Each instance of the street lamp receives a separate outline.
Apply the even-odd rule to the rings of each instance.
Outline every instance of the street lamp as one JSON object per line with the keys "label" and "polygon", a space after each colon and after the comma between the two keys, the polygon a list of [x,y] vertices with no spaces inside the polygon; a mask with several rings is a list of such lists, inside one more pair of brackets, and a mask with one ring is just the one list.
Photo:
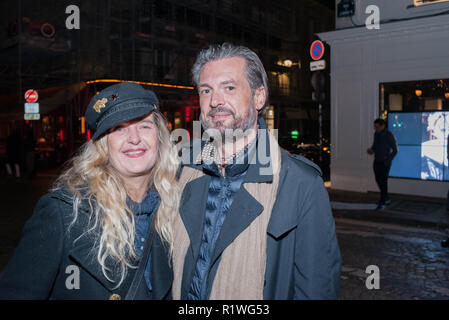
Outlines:
{"label": "street lamp", "polygon": [[283,61],[283,65],[286,67],[290,67],[289,68],[293,65],[293,62],[291,60],[287,59]]}
{"label": "street lamp", "polygon": [[301,61],[298,60],[298,62],[293,62],[293,61],[289,59],[286,59],[282,61],[277,62],[279,63],[277,64],[285,67],[290,68],[293,66],[298,66],[299,69],[301,69]]}

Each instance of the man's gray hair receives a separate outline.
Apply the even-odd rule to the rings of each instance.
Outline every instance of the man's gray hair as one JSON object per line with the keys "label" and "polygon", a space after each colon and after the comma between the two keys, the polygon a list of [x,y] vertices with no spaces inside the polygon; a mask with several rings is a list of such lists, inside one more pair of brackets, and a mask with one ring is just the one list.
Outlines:
{"label": "man's gray hair", "polygon": [[265,88],[266,98],[265,104],[259,112],[262,116],[265,113],[268,102],[268,94],[269,96],[267,74],[261,61],[255,52],[244,46],[236,46],[229,43],[224,43],[221,45],[212,45],[200,52],[192,68],[193,83],[198,87],[200,74],[203,68],[208,62],[225,58],[240,57],[244,58],[246,62],[246,77],[253,95],[258,88],[262,86]]}

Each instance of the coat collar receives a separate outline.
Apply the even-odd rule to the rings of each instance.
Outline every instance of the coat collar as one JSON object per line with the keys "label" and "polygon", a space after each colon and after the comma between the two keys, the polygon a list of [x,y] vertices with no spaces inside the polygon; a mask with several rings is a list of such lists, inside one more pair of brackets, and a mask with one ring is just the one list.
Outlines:
{"label": "coat collar", "polygon": [[[210,177],[205,174],[199,178],[193,180],[186,184],[180,208],[181,217],[188,233],[191,243],[191,248],[195,262],[198,255],[201,242],[202,224],[204,220],[205,208],[207,200]],[[242,185],[233,202],[222,227],[213,255],[212,260],[217,260],[225,248],[263,211],[263,207]],[[289,190],[285,190],[286,181],[289,179],[288,173],[296,169],[294,161],[286,151],[280,149],[281,157],[281,166],[277,196],[267,230],[268,234],[277,239],[290,230],[296,227],[298,223],[296,214],[289,214],[289,212],[296,212],[295,206],[297,206],[296,202],[292,201]],[[260,160],[254,164],[250,165],[244,179],[243,183],[269,183],[273,181],[273,172],[272,167],[268,164],[262,164]],[[294,207],[289,210],[280,209],[287,204]],[[201,165],[191,166],[192,167],[201,171]],[[271,155],[269,149],[271,148],[267,148],[267,155]],[[267,144],[269,145],[269,140],[267,135]],[[264,124],[264,120],[258,122]],[[265,169],[265,172],[259,169]],[[269,174],[262,174],[268,172]]]}
{"label": "coat collar", "polygon": [[202,230],[203,226],[202,222],[204,218],[209,186],[211,177],[207,175],[204,175],[187,183],[183,191],[180,203],[180,214],[190,239],[192,253],[195,259],[198,257],[202,234]]}
{"label": "coat collar", "polygon": [[230,243],[250,225],[262,212],[264,208],[246,189],[242,186],[238,193],[236,194],[222,227],[215,246],[210,264],[216,263],[215,262]]}
{"label": "coat collar", "polygon": [[[248,156],[248,160],[250,164],[244,179],[244,183],[249,182],[261,183],[266,182],[273,182],[273,171],[271,167],[271,163],[270,142],[268,130],[265,121],[262,117],[258,117],[258,130],[256,146]],[[210,170],[210,166],[201,161],[197,162],[196,159],[201,159],[200,155],[206,141],[198,140],[193,140],[189,147],[182,150],[183,158],[187,160],[182,162],[182,166],[187,166],[202,171]]]}
{"label": "coat collar", "polygon": [[[259,117],[258,121],[259,129],[257,139],[257,147],[250,156],[250,164],[241,187],[234,199],[224,222],[212,256],[212,262],[216,261],[227,246],[261,214],[264,208],[244,187],[244,183],[269,183],[273,181],[273,167],[271,159],[270,144],[269,134],[264,119]],[[193,256],[193,261],[197,260],[200,248],[202,235],[202,230],[208,194],[208,190],[211,179],[204,168],[202,163],[189,163],[183,165],[207,173],[187,183],[184,189],[180,205],[180,214],[190,239],[191,244],[190,249]],[[197,158],[194,154],[190,159]]]}
{"label": "coat collar", "polygon": [[263,118],[259,116],[258,123],[258,128],[257,145],[253,152],[249,157],[250,164],[240,190],[235,196],[225,220],[216,243],[211,262],[214,263],[230,243],[240,234],[262,213],[264,209],[263,205],[248,192],[243,185],[246,183],[272,183],[274,176],[273,170],[271,148],[277,146],[270,146],[270,140],[267,127]]}
{"label": "coat collar", "polygon": [[288,174],[292,169],[292,164],[289,160],[289,155],[285,150],[281,150],[281,167],[279,179],[277,196],[272,211],[270,220],[267,229],[267,233],[276,239],[280,238],[283,235],[290,230],[296,227],[298,223],[296,214],[298,205],[296,201],[292,201],[291,194],[298,194],[292,190],[285,190],[288,185],[287,181],[289,178]]}
{"label": "coat collar", "polygon": [[264,183],[273,181],[273,169],[271,165],[271,154],[269,134],[268,129],[264,120],[261,116],[258,119],[258,125],[257,146],[255,152],[251,155],[250,160],[250,165],[246,174],[245,177],[244,183]]}
{"label": "coat collar", "polygon": [[[59,188],[55,190],[54,190],[51,197],[61,200],[71,206],[73,206],[74,196],[73,192],[72,192],[65,188]],[[90,212],[90,207],[89,202],[87,198],[83,197],[83,198],[79,205],[79,210],[88,213]],[[80,191],[82,196],[86,194],[87,188],[82,188]]]}

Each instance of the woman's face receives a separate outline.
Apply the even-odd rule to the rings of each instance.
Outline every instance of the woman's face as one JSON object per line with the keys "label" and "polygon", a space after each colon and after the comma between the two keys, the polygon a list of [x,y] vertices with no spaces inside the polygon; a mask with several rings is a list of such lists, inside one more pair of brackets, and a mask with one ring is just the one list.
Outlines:
{"label": "woman's face", "polygon": [[158,157],[158,129],[155,122],[153,112],[151,114],[142,118],[132,121],[123,123],[113,128],[107,137],[110,164],[119,174],[124,179],[145,176],[149,176],[152,168],[154,167]]}

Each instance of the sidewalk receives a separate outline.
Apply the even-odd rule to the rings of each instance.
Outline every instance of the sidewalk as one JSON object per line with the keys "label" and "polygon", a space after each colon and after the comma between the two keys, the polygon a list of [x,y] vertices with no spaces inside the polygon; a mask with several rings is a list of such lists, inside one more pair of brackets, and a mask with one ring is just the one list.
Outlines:
{"label": "sidewalk", "polygon": [[362,193],[337,190],[327,188],[335,217],[341,217],[353,219],[392,223],[396,224],[412,226],[434,228],[444,230],[449,228],[449,214],[446,210],[446,199],[390,194],[391,203],[386,209],[379,211],[375,211],[376,204],[379,199],[379,193],[374,192]]}

